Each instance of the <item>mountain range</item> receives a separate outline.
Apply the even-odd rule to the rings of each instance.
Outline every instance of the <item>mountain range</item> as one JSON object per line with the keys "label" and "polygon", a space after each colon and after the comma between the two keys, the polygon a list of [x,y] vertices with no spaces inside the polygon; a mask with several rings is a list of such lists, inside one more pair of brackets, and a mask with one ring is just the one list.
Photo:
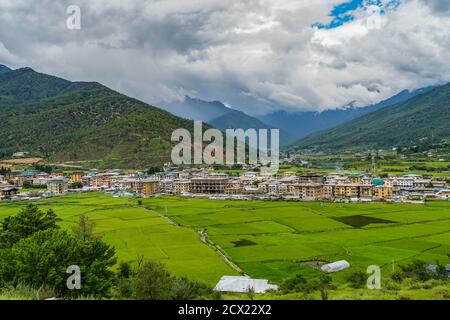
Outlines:
{"label": "mountain range", "polygon": [[12,70],[8,67],[4,65],[0,64],[0,74],[3,74],[8,72]]}
{"label": "mountain range", "polygon": [[417,145],[424,141],[431,143],[439,143],[443,140],[450,138],[450,84],[433,88],[400,103],[382,108],[334,128],[310,135],[294,144],[291,148],[295,150],[328,151],[337,152],[344,151],[376,149],[387,149],[397,147],[405,147]]}
{"label": "mountain range", "polygon": [[288,133],[290,137],[295,137],[295,139],[290,141],[292,143],[297,140],[307,136],[310,134],[334,127],[375,111],[407,100],[424,93],[428,92],[434,88],[428,87],[411,91],[405,90],[382,102],[364,107],[355,107],[351,104],[345,107],[333,110],[328,110],[321,112],[294,112],[280,111],[264,115],[259,117],[260,120],[272,126],[282,128]]}
{"label": "mountain range", "polygon": [[51,162],[78,161],[99,161],[106,166],[141,168],[169,161],[172,144],[170,140],[173,130],[180,128],[193,129],[193,123],[162,110],[126,96],[95,82],[73,82],[49,75],[39,73],[29,68],[23,68],[0,74],[0,159],[10,157],[14,152],[25,151],[33,155],[43,157]]}
{"label": "mountain range", "polygon": [[289,146],[290,150],[330,151],[335,152],[410,146],[424,141],[437,142],[450,136],[449,122],[450,118],[450,84],[442,86],[402,92],[380,103],[363,108],[350,107],[318,113],[288,113],[283,111],[257,118],[226,106],[218,101],[209,102],[186,97],[184,101],[166,108],[171,113],[124,95],[95,82],[74,82],[37,72],[30,68],[13,70],[0,64],[0,159],[9,158],[15,152],[24,151],[36,156],[41,156],[51,162],[75,161],[92,163],[97,162],[106,167],[141,168],[169,161],[172,146],[171,135],[175,129],[184,128],[193,131],[193,119],[205,121],[205,127],[212,126],[222,130],[230,128],[255,129],[282,128],[281,137],[283,142],[312,133]]}
{"label": "mountain range", "polygon": [[[249,115],[241,111],[226,106],[221,101],[206,101],[186,96],[183,101],[172,103],[163,108],[169,112],[181,117],[192,120],[200,120],[220,130],[225,132],[226,129],[241,129],[245,130],[252,129],[272,129],[279,128],[266,123],[255,117]],[[280,129],[280,145],[286,145],[295,141],[295,137],[291,136],[288,132],[283,129]]]}
{"label": "mountain range", "polygon": [[174,103],[163,108],[172,113],[181,117],[193,120],[201,120],[223,131],[227,129],[241,128],[246,130],[250,128],[261,129],[267,129],[276,128],[280,129],[280,145],[287,146],[310,134],[334,127],[375,111],[407,100],[424,93],[431,91],[434,87],[427,87],[411,91],[405,90],[382,102],[364,107],[354,107],[353,104],[342,108],[320,112],[295,112],[279,111],[259,116],[251,116],[245,113],[226,106],[221,101],[206,101],[199,99],[195,99],[187,96],[183,101]]}

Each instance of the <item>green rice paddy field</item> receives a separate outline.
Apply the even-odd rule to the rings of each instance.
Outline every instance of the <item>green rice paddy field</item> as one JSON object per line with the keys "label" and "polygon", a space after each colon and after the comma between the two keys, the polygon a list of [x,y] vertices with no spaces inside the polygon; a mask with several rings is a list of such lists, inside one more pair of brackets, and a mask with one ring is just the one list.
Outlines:
{"label": "green rice paddy field", "polygon": [[[218,247],[247,274],[253,277],[270,279],[275,284],[298,273],[315,274],[319,272],[313,267],[320,263],[345,259],[352,265],[351,269],[332,275],[337,283],[343,283],[346,275],[353,271],[365,271],[369,265],[379,265],[382,269],[382,275],[387,276],[396,265],[417,259],[429,262],[450,263],[448,255],[450,251],[450,202],[436,201],[428,202],[424,205],[388,204],[375,203],[361,204],[243,201],[225,201],[172,197],[142,199],[144,205],[138,206],[136,199],[121,199],[99,194],[80,194],[37,201],[43,209],[53,208],[63,220],[62,227],[68,227],[77,222],[79,215],[84,214],[97,222],[97,233],[102,234],[104,240],[115,246],[119,261],[136,261],[139,256],[163,262],[171,272],[214,285],[222,275],[234,275],[238,272],[226,264],[221,255],[212,248],[201,242],[198,231],[206,231],[209,240]],[[0,220],[9,215],[16,214],[25,203],[0,203]]]}

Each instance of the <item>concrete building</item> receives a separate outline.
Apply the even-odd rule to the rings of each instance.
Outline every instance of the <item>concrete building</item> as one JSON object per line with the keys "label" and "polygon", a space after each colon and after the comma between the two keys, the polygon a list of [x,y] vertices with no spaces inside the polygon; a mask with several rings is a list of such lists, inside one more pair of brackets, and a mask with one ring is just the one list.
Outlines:
{"label": "concrete building", "polygon": [[177,180],[179,181],[174,181],[173,186],[173,193],[176,194],[188,193],[192,191],[192,184],[190,180]]}
{"label": "concrete building", "polygon": [[375,186],[374,188],[375,192],[375,196],[378,200],[382,200],[391,199],[393,195],[393,188],[385,186]]}
{"label": "concrete building", "polygon": [[60,177],[56,178],[54,178],[49,181],[47,185],[47,189],[50,194],[55,195],[62,195],[67,194],[68,190],[68,186],[67,182],[64,178]]}
{"label": "concrete building", "polygon": [[199,177],[191,179],[192,187],[192,192],[198,194],[224,194],[228,184],[229,180],[228,175],[222,174],[213,174],[206,177]]}
{"label": "concrete building", "polygon": [[314,183],[299,183],[297,184],[293,184],[289,186],[289,192],[296,197],[299,197],[300,199],[309,200],[315,200],[322,199],[324,198],[323,191],[323,186],[322,184]]}
{"label": "concrete building", "polygon": [[161,192],[164,193],[168,194],[173,192],[174,185],[174,181],[171,179],[163,179],[165,180],[161,180],[160,183]]}
{"label": "concrete building", "polygon": [[321,175],[312,172],[304,174],[303,174],[299,176],[299,183],[315,183],[313,184],[323,183],[324,179],[325,178]]}
{"label": "concrete building", "polygon": [[142,179],[144,180],[136,180],[132,181],[132,190],[138,194],[142,196],[151,196],[156,194],[161,193],[161,190],[159,181],[147,179]]}
{"label": "concrete building", "polygon": [[86,174],[82,171],[75,171],[70,175],[71,181],[71,183],[78,183],[82,182],[82,179],[85,175]]}

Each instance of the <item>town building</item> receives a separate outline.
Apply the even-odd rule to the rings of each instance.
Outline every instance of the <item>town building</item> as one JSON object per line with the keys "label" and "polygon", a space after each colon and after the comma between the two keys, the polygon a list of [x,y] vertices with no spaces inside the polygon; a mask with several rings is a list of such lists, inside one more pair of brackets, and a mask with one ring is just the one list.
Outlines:
{"label": "town building", "polygon": [[212,174],[206,177],[199,177],[191,179],[192,187],[192,192],[198,194],[224,194],[228,184],[229,180],[228,175],[224,174]]}
{"label": "town building", "polygon": [[132,190],[138,194],[142,196],[150,196],[161,193],[161,190],[159,181],[147,179],[143,179],[145,180],[134,180],[132,183]]}
{"label": "town building", "polygon": [[179,181],[174,181],[173,186],[173,193],[176,194],[188,193],[191,192],[192,188],[192,184],[190,180],[177,180]]}
{"label": "town building", "polygon": [[64,178],[60,177],[56,178],[54,178],[49,181],[47,185],[47,191],[52,195],[62,195],[67,194],[68,190],[68,186],[67,182]]}
{"label": "town building", "polygon": [[304,174],[303,174],[299,176],[299,183],[323,183],[324,181],[324,177],[321,175],[312,172]]}

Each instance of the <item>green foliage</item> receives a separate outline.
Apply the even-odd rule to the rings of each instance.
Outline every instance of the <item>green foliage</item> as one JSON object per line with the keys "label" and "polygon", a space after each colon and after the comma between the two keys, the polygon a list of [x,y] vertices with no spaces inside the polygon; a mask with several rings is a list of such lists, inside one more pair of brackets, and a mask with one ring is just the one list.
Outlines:
{"label": "green foliage", "polygon": [[332,278],[327,275],[321,275],[317,277],[308,280],[298,273],[294,278],[288,279],[284,281],[280,287],[281,290],[287,293],[292,292],[301,292],[305,295],[309,294],[316,291],[319,291],[323,300],[328,300],[328,290],[333,287],[332,284]]}
{"label": "green foliage", "polygon": [[124,278],[128,279],[131,275],[132,272],[130,264],[127,262],[121,262],[119,266],[118,275],[119,278]]}
{"label": "green foliage", "polygon": [[0,170],[0,175],[3,175],[11,173],[11,169],[9,168],[1,167]]}
{"label": "green foliage", "polygon": [[280,289],[285,292],[300,292],[304,291],[307,281],[302,274],[297,274],[295,277],[287,279],[280,285]]}
{"label": "green foliage", "polygon": [[80,215],[78,224],[72,227],[72,230],[76,238],[83,241],[91,241],[99,239],[99,237],[98,236],[94,234],[94,232],[96,225],[95,221],[90,221],[88,217],[85,215]]}
{"label": "green foliage", "polygon": [[51,288],[43,287],[36,288],[28,286],[21,284],[15,286],[8,286],[0,289],[0,296],[2,299],[19,300],[42,300],[51,298],[56,297],[56,293]]}
{"label": "green foliage", "polygon": [[35,164],[34,166],[33,164],[33,169],[39,171],[44,172],[50,174],[53,172],[54,168],[54,167],[46,165]]}
{"label": "green foliage", "polygon": [[171,134],[176,128],[184,128],[193,131],[193,122],[182,119],[162,110],[125,96],[96,83],[76,83],[35,72],[30,69],[20,69],[0,76],[0,121],[3,125],[0,134],[1,145],[0,154],[6,157],[16,151],[18,145],[34,155],[44,157],[51,161],[103,160],[103,166],[130,167],[138,168],[159,165],[170,160]]}
{"label": "green foliage", "polygon": [[142,300],[171,300],[172,279],[169,273],[167,272],[162,264],[155,262],[146,262],[136,270],[132,280],[132,286],[135,299]]}
{"label": "green foliage", "polygon": [[[64,231],[52,229],[35,233],[31,237],[21,240],[10,249],[0,250],[0,284],[9,284],[15,286],[22,284],[33,287],[39,287],[43,286],[51,288],[60,296],[69,297],[75,297],[83,295],[90,295],[100,298],[108,296],[113,283],[114,273],[108,269],[115,264],[114,249],[99,240],[89,241],[82,241]],[[69,290],[66,285],[66,281],[69,275],[65,272],[70,265],[79,265],[81,272],[81,290]]]}
{"label": "green foliage", "polygon": [[210,287],[202,283],[190,281],[188,278],[184,277],[178,278],[171,276],[162,264],[155,262],[147,261],[137,268],[133,274],[131,281],[131,285],[134,298],[140,300],[188,300],[212,294],[212,291]]}
{"label": "green foliage", "polygon": [[50,229],[59,229],[57,222],[61,221],[53,210],[50,209],[46,212],[41,211],[35,204],[29,204],[15,216],[6,217],[1,224],[2,228],[0,232],[0,248],[8,248],[12,246],[20,240],[31,236],[37,232]]}
{"label": "green foliage", "polygon": [[172,278],[171,299],[176,300],[191,300],[199,297],[203,297],[212,294],[211,288],[207,285],[203,283],[199,282],[191,281],[186,277],[179,278]]}
{"label": "green foliage", "polygon": [[148,169],[147,170],[147,174],[151,175],[157,173],[164,172],[164,169],[161,167],[157,166],[153,166]]}
{"label": "green foliage", "polygon": [[36,185],[34,184],[30,181],[25,181],[22,186],[25,189],[45,189],[48,187],[45,185]]}
{"label": "green foliage", "polygon": [[391,275],[391,278],[399,283],[405,279],[414,279],[418,281],[423,282],[427,281],[431,279],[442,279],[447,277],[447,273],[444,265],[443,265],[436,261],[436,272],[431,271],[426,268],[427,263],[421,260],[415,260],[409,264],[399,265],[399,269],[395,270]]}
{"label": "green foliage", "polygon": [[83,188],[83,184],[80,182],[77,182],[70,184],[69,188],[72,189],[81,189]]}
{"label": "green foliage", "polygon": [[367,283],[367,274],[363,272],[359,271],[358,272],[354,272],[347,276],[346,280],[350,285],[351,287],[356,289],[363,288]]}

